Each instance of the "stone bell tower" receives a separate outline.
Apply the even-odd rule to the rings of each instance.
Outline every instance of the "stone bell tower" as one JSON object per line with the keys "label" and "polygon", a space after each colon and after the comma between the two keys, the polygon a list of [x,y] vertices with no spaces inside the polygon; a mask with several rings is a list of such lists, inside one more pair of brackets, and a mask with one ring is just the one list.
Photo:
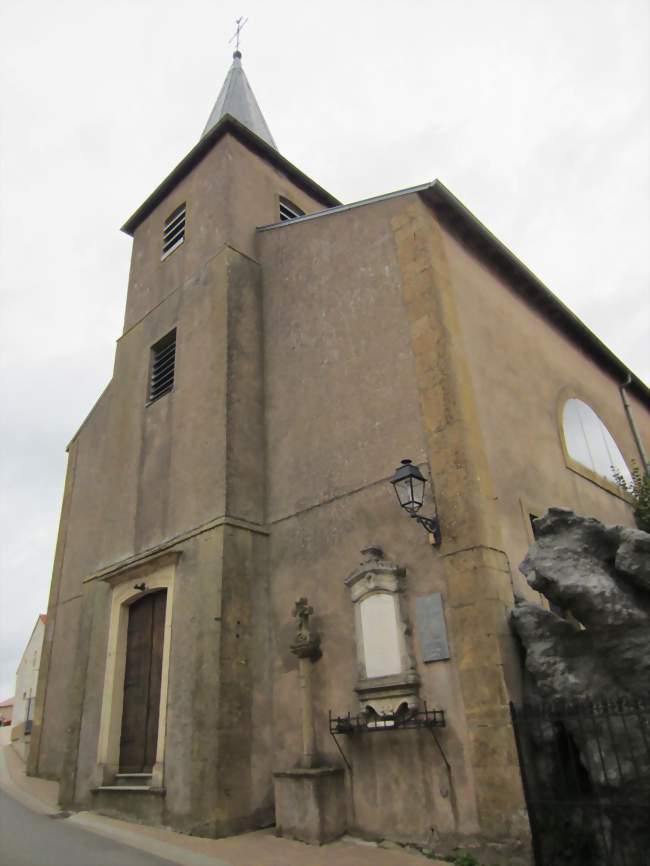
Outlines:
{"label": "stone bell tower", "polygon": [[268,742],[271,693],[265,511],[264,379],[261,276],[255,228],[339,203],[281,156],[249,85],[238,49],[199,142],[122,227],[134,239],[123,333],[118,340],[112,380],[69,446],[69,467],[50,606],[53,622],[44,665],[44,701],[35,720],[30,772],[61,779],[62,803],[160,824],[203,835],[227,834],[273,820],[272,757]]}

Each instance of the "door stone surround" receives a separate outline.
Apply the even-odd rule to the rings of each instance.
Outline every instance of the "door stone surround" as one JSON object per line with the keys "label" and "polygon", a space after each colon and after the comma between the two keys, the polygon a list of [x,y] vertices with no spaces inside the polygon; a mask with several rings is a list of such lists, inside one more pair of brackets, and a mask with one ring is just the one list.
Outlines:
{"label": "door stone surround", "polygon": [[176,564],[181,553],[177,550],[156,555],[145,562],[111,575],[108,581],[112,586],[109,630],[97,756],[97,787],[113,785],[119,771],[126,648],[129,606],[144,595],[166,588],[167,595],[164,626],[158,731],[156,757],[151,776],[151,788],[158,789],[164,788],[164,764],[168,684]]}

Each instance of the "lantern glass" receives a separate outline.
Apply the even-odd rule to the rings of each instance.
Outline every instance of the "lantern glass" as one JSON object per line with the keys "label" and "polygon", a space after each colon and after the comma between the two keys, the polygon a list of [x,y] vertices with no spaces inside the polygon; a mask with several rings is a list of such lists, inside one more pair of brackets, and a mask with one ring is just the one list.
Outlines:
{"label": "lantern glass", "polygon": [[397,469],[392,481],[400,504],[405,510],[411,514],[415,514],[421,508],[424,498],[424,490],[426,481],[417,467],[412,465],[410,460],[403,460],[401,466]]}
{"label": "lantern glass", "polygon": [[425,479],[413,478],[411,480],[413,512],[417,511],[423,504],[424,499]]}

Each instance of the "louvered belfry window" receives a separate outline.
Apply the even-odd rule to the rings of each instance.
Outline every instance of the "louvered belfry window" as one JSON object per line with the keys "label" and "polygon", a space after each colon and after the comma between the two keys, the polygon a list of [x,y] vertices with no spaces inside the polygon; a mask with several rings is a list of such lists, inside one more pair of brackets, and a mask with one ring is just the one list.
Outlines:
{"label": "louvered belfry window", "polygon": [[291,220],[304,215],[304,212],[296,205],[289,200],[283,197],[280,197],[279,202],[280,220],[283,221]]}
{"label": "louvered belfry window", "polygon": [[176,328],[154,345],[151,350],[151,371],[148,396],[148,402],[153,402],[174,388],[176,337]]}
{"label": "louvered belfry window", "polygon": [[182,203],[165,221],[163,235],[163,239],[162,260],[169,255],[184,242],[186,219],[186,204]]}

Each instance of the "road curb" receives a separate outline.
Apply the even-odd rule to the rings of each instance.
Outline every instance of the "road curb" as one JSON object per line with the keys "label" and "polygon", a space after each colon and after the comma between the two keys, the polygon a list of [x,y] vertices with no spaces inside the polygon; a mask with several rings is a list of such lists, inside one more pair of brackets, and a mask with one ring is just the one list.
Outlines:
{"label": "road curb", "polygon": [[0,749],[0,787],[10,796],[32,811],[36,812],[40,814],[52,815],[57,813],[59,809],[48,804],[31,794],[25,791],[16,784],[12,777],[8,767],[4,748],[11,748],[11,745]]}
{"label": "road curb", "polygon": [[0,788],[13,799],[31,811],[38,814],[56,817],[60,815],[63,820],[84,830],[130,847],[180,866],[233,866],[226,861],[213,856],[209,856],[190,851],[172,843],[155,839],[140,833],[135,829],[131,830],[108,824],[103,817],[90,812],[62,813],[58,806],[53,806],[24,790],[14,781],[8,766],[5,749],[0,747]]}
{"label": "road curb", "polygon": [[232,864],[222,859],[189,851],[172,843],[154,839],[149,836],[142,835],[136,830],[129,830],[106,823],[100,816],[90,812],[79,812],[66,819],[68,823],[74,824],[88,831],[121,843],[182,866],[232,866]]}

